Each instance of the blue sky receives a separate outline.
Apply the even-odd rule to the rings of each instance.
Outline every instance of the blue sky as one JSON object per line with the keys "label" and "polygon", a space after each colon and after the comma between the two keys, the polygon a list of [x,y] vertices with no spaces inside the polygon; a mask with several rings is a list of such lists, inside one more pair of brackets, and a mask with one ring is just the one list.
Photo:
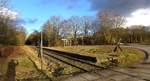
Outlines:
{"label": "blue sky", "polygon": [[97,11],[102,10],[110,10],[120,14],[121,15],[126,17],[127,21],[126,25],[128,26],[135,25],[146,25],[144,26],[150,25],[148,21],[150,21],[149,16],[150,18],[150,0],[135,0],[137,1],[131,0],[11,0],[11,6],[13,10],[13,11],[17,12],[21,22],[24,26],[26,29],[28,34],[29,34],[35,30],[40,30],[41,26],[52,16],[59,16],[63,19],[66,19],[71,17],[72,16],[92,16],[95,18]]}
{"label": "blue sky", "polygon": [[95,16],[96,12],[91,10],[90,8],[91,8],[90,2],[87,0],[13,0],[11,1],[12,9],[18,13],[19,19],[20,17],[23,21],[24,19],[24,25],[28,33],[30,33],[35,30],[40,30],[40,28],[46,20],[52,16],[59,16],[64,19],[66,19],[72,16]]}

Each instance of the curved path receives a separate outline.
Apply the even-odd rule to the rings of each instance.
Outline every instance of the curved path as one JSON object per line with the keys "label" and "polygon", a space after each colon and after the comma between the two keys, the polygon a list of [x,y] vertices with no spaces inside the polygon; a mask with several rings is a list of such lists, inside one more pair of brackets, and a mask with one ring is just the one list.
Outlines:
{"label": "curved path", "polygon": [[64,81],[150,81],[150,46],[140,45],[129,45],[132,47],[140,49],[145,51],[145,60],[143,62],[133,66],[129,68],[116,68],[100,71],[95,72],[97,73],[89,73],[91,72],[79,74],[65,79],[66,80],[61,80]]}

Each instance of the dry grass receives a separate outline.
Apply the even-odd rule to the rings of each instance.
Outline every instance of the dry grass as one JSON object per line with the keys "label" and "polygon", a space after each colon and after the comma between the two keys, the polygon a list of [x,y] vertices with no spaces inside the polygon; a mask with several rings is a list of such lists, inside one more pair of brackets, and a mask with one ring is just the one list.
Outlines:
{"label": "dry grass", "polygon": [[[39,74],[33,63],[28,59],[30,58],[34,61],[38,68],[40,69],[41,63],[40,64],[40,59],[37,57],[38,55],[37,49],[35,47],[21,46],[4,46],[6,47],[0,46],[0,50],[4,50],[8,52],[4,52],[4,56],[6,53],[6,57],[2,58],[0,58],[0,71],[3,73],[5,73],[7,69],[7,65],[11,58],[12,59],[18,60],[19,64],[16,69],[16,77],[20,79],[23,78],[35,77],[39,77]],[[108,59],[106,58],[111,56],[109,55],[118,55],[119,59],[118,57],[119,65],[122,66],[127,66],[132,64],[135,63],[139,62],[139,60],[143,59],[144,56],[143,56],[142,52],[136,49],[126,48],[122,48],[123,50],[123,52],[117,51],[119,52],[115,53],[113,52],[114,46],[75,46],[69,47],[70,46],[66,47],[53,47],[50,49],[54,49],[66,51],[83,54],[84,55],[94,56],[97,57],[98,61],[96,64],[100,65],[99,64],[102,62]],[[76,68],[71,67],[67,65],[65,65],[60,62],[53,60],[55,59],[49,58],[50,63],[47,68],[47,62],[44,63],[44,70],[51,75],[53,71],[60,68],[60,67],[64,68],[62,74],[67,74],[71,73],[75,71],[77,71]]]}
{"label": "dry grass", "polygon": [[3,67],[0,67],[0,71],[4,74],[3,75],[6,73],[7,69],[8,62],[12,59],[17,60],[19,63],[19,65],[17,65],[16,70],[16,78],[19,79],[30,78],[35,77],[39,78],[41,75],[38,71],[34,64],[33,63],[29,58],[31,58],[37,65],[39,69],[40,65],[40,61],[38,57],[37,56],[37,52],[33,49],[27,46],[0,46],[1,50],[4,50],[3,55],[5,55],[5,57],[1,57],[0,60],[1,61],[3,61],[3,63],[0,62],[0,66],[1,66]]}
{"label": "dry grass", "polygon": [[12,54],[15,54],[15,50],[18,49],[13,47],[14,46],[0,46],[0,56],[2,57],[6,57]]}
{"label": "dry grass", "polygon": [[[76,53],[78,53],[84,55],[92,56],[97,57],[98,62],[95,64],[99,64],[98,65],[108,60],[107,58],[112,57],[112,55],[114,55],[118,56],[117,58],[119,62],[119,66],[123,66],[124,67],[129,66],[135,63],[137,63],[143,59],[144,57],[143,51],[142,53],[140,50],[139,50],[132,48],[122,47],[123,51],[121,52],[120,50],[115,53],[114,51],[113,53],[113,51],[115,47],[110,45],[102,45],[98,46],[98,45],[96,46],[74,46],[58,47],[52,47],[49,49],[53,49],[65,51]],[[116,58],[115,56],[114,58]]]}

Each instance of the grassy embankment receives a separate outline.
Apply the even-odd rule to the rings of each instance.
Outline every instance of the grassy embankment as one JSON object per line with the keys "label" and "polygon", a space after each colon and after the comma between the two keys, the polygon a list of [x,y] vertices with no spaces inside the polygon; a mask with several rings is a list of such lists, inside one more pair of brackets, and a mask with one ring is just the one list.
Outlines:
{"label": "grassy embankment", "polygon": [[5,77],[7,72],[8,64],[10,61],[10,60],[14,59],[14,60],[18,61],[19,64],[16,67],[16,74],[15,78],[19,80],[20,81],[24,81],[28,80],[33,81],[49,81],[45,79],[46,77],[43,73],[39,72],[40,66],[40,61],[38,57],[37,56],[37,52],[33,49],[29,48],[31,47],[23,46],[0,46],[1,55],[3,55],[0,58],[0,72],[1,74],[0,81],[3,81]]}
{"label": "grassy embankment", "polygon": [[77,53],[84,55],[92,56],[96,57],[98,61],[97,62],[96,64],[99,65],[103,64],[102,63],[107,61],[109,57],[110,58],[115,58],[117,59],[119,63],[118,62],[118,66],[123,67],[127,67],[131,65],[135,64],[142,60],[144,57],[144,53],[141,51],[137,49],[133,48],[126,47],[122,47],[122,51],[123,49],[122,53],[119,49],[117,52],[113,52],[114,48],[115,48],[114,46],[106,45],[107,46],[101,45],[103,46],[73,46],[69,47],[71,46],[61,47],[51,47],[51,49],[66,51],[70,52]]}
{"label": "grassy embankment", "polygon": [[[62,63],[52,58],[48,57],[45,57],[49,59],[47,60],[45,59],[43,60],[42,71],[40,70],[41,68],[41,61],[39,57],[38,59],[38,49],[37,51],[36,47],[22,46],[0,46],[0,51],[4,52],[0,54],[2,54],[2,57],[0,57],[0,81],[4,81],[4,79],[6,76],[6,74],[8,66],[8,61],[9,63],[11,59],[17,60],[19,64],[16,67],[16,74],[15,78],[20,81],[50,81],[47,78],[47,76],[53,80],[57,80],[57,79],[61,78],[60,75],[67,75],[71,73],[81,72],[80,71],[80,70],[71,66]],[[61,76],[64,77],[66,76]]]}
{"label": "grassy embankment", "polygon": [[[40,65],[40,60],[37,56],[37,51],[34,47],[22,46],[0,46],[0,50],[2,50],[5,52],[1,55],[5,54],[4,55],[3,59],[1,56],[0,61],[0,75],[0,81],[1,81],[2,78],[1,77],[4,77],[7,70],[7,66],[9,61],[12,59],[14,59],[18,61],[19,63],[16,68],[16,78],[22,81],[26,80],[35,81],[33,80],[40,81],[47,81],[45,80],[35,80],[40,78],[44,78],[47,77],[39,72],[39,71],[41,64]],[[83,54],[84,55],[94,56],[97,57],[97,65],[101,65],[101,63],[107,61],[107,58],[111,56],[111,55],[115,55],[119,56],[117,58],[119,61],[119,66],[128,66],[138,62],[142,59],[144,58],[143,52],[140,51],[136,49],[126,48],[124,47],[122,52],[119,51],[115,53],[113,51],[114,47],[112,46],[75,46],[69,47],[53,47],[50,49],[54,49],[66,51]],[[64,75],[76,72],[80,72],[80,70],[76,68],[70,66],[57,61],[58,60],[52,59],[54,58],[46,57],[50,59],[45,63],[44,61],[43,70],[44,72],[51,77],[57,76]],[[69,59],[63,59],[67,61]],[[47,66],[47,64],[49,60],[49,64]],[[81,64],[81,66],[85,66],[83,65]],[[58,79],[59,77],[55,78]],[[33,62],[34,60],[34,64]],[[72,63],[74,63],[73,61]],[[77,62],[76,64],[78,64]]]}

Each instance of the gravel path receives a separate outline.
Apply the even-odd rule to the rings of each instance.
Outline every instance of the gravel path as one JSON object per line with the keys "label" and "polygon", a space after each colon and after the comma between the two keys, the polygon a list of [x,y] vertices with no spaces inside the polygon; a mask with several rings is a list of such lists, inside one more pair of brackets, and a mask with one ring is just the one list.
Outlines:
{"label": "gravel path", "polygon": [[64,80],[61,81],[150,81],[150,46],[142,45],[131,45],[131,47],[137,48],[145,51],[145,60],[141,63],[140,63],[129,68],[115,68],[107,70],[99,71],[96,72],[98,73],[84,73],[80,74],[67,78]]}

